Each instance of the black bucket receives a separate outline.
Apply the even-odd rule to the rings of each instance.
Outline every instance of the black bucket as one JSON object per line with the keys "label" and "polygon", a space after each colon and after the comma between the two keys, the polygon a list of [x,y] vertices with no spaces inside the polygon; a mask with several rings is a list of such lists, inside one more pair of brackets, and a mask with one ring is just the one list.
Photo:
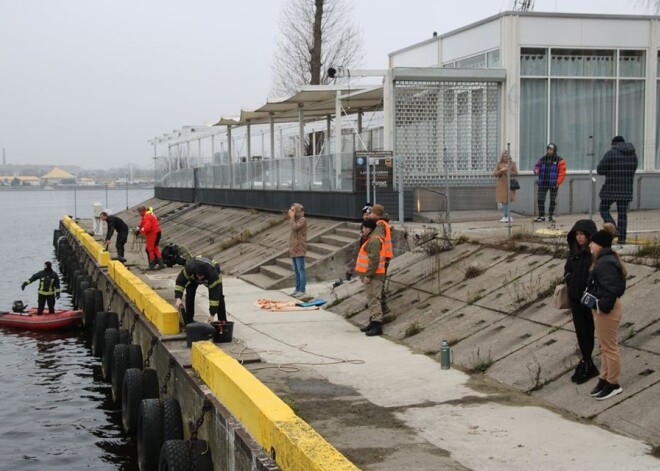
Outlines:
{"label": "black bucket", "polygon": [[232,342],[233,336],[233,332],[234,322],[228,321],[219,321],[211,323],[215,330],[213,337],[213,343],[228,343]]}

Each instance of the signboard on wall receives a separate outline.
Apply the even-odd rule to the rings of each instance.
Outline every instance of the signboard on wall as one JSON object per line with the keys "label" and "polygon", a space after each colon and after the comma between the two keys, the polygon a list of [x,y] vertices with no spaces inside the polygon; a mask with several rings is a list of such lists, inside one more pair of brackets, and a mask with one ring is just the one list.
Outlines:
{"label": "signboard on wall", "polygon": [[394,161],[392,151],[354,151],[354,192],[364,192],[367,188],[367,175],[369,178],[369,187],[388,189],[393,188],[393,175]]}

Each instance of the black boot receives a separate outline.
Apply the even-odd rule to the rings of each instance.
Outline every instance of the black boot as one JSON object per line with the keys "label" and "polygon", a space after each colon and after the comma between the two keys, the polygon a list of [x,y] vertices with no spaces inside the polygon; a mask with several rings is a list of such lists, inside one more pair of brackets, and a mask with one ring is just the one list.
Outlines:
{"label": "black boot", "polygon": [[378,336],[383,334],[382,327],[382,323],[380,322],[374,321],[372,327],[368,330],[365,333],[366,336]]}
{"label": "black boot", "polygon": [[591,360],[585,360],[584,362],[586,366],[582,372],[582,374],[577,377],[575,382],[578,384],[582,384],[599,375],[599,371],[598,370]]}
{"label": "black boot", "polygon": [[578,377],[582,375],[583,371],[586,367],[586,364],[584,360],[580,360],[572,376],[571,377],[571,381],[575,383],[576,382]]}
{"label": "black boot", "polygon": [[148,267],[145,269],[148,271],[152,271],[157,269],[156,266],[156,260],[154,259],[155,260],[150,260],[149,263]]}
{"label": "black boot", "polygon": [[158,269],[160,269],[161,270],[166,268],[166,266],[163,261],[162,258],[163,257],[158,257],[156,261],[158,264]]}
{"label": "black boot", "polygon": [[374,323],[370,318],[368,323],[360,328],[361,333],[362,332],[366,332],[372,328]]}

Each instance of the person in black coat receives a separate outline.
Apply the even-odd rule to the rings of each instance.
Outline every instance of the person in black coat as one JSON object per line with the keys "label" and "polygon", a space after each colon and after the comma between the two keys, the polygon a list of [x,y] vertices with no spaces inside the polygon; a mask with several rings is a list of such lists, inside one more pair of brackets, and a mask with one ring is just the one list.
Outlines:
{"label": "person in black coat", "polygon": [[226,310],[223,292],[221,269],[216,261],[205,257],[198,256],[188,260],[176,279],[175,284],[175,297],[177,310],[183,305],[183,299],[184,290],[186,295],[185,306],[185,317],[184,321],[186,325],[194,321],[195,303],[195,298],[197,287],[201,284],[205,285],[208,289],[209,295],[209,313],[210,315],[209,322],[217,313],[219,321],[227,321]]}
{"label": "person in black coat", "polygon": [[605,223],[615,223],[610,211],[611,204],[616,203],[617,207],[617,217],[616,228],[618,232],[618,243],[622,244],[626,243],[627,229],[627,214],[629,205],[633,198],[633,180],[638,164],[638,160],[634,146],[630,143],[626,143],[622,136],[615,136],[612,140],[610,149],[605,153],[597,167],[597,174],[605,176],[605,181],[599,193],[600,199],[599,213]]}
{"label": "person in black coat", "polygon": [[117,251],[117,259],[122,263],[126,262],[124,255],[124,247],[128,238],[129,229],[127,224],[120,218],[118,216],[110,215],[106,212],[102,212],[100,215],[100,219],[106,222],[107,226],[107,234],[104,243],[106,249],[115,230],[117,231],[116,247]]}
{"label": "person in black coat", "polygon": [[21,288],[23,290],[31,283],[39,279],[38,296],[38,302],[37,315],[42,315],[47,302],[48,305],[50,315],[51,314],[55,313],[55,300],[60,298],[60,281],[58,276],[52,268],[51,262],[47,261],[44,264],[44,270],[34,274],[27,280],[22,283]]}
{"label": "person in black coat", "polygon": [[599,231],[592,237],[590,245],[593,261],[587,285],[587,292],[597,299],[592,309],[595,326],[601,350],[601,369],[599,381],[595,388],[589,394],[599,400],[611,398],[623,391],[619,383],[621,371],[621,362],[618,344],[618,330],[622,317],[623,311],[620,298],[625,293],[627,272],[618,254],[611,249],[612,240],[615,229],[613,224],[605,223],[603,230]]}
{"label": "person in black coat", "polygon": [[598,370],[591,359],[594,347],[594,320],[590,309],[582,305],[580,300],[586,288],[592,260],[589,244],[593,235],[598,231],[594,221],[587,219],[577,220],[567,236],[569,254],[564,269],[564,278],[566,282],[574,327],[582,357],[570,380],[576,383],[581,384],[598,375]]}

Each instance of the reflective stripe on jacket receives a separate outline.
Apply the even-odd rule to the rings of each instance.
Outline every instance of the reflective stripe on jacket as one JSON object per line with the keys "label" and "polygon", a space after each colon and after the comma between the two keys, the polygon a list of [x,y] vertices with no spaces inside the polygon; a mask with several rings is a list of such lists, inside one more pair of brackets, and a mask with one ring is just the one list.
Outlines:
{"label": "reflective stripe on jacket", "polygon": [[34,274],[31,278],[27,280],[27,285],[39,279],[39,286],[37,292],[39,294],[47,296],[56,295],[60,292],[60,283],[58,275],[52,270],[44,270]]}
{"label": "reflective stripe on jacket", "polygon": [[[382,248],[383,244],[383,237],[369,237],[363,244],[361,247],[357,257],[355,270],[358,274],[369,277],[376,275],[385,275],[385,256]],[[379,241],[377,248],[370,242]],[[376,259],[378,260],[376,264]]]}

